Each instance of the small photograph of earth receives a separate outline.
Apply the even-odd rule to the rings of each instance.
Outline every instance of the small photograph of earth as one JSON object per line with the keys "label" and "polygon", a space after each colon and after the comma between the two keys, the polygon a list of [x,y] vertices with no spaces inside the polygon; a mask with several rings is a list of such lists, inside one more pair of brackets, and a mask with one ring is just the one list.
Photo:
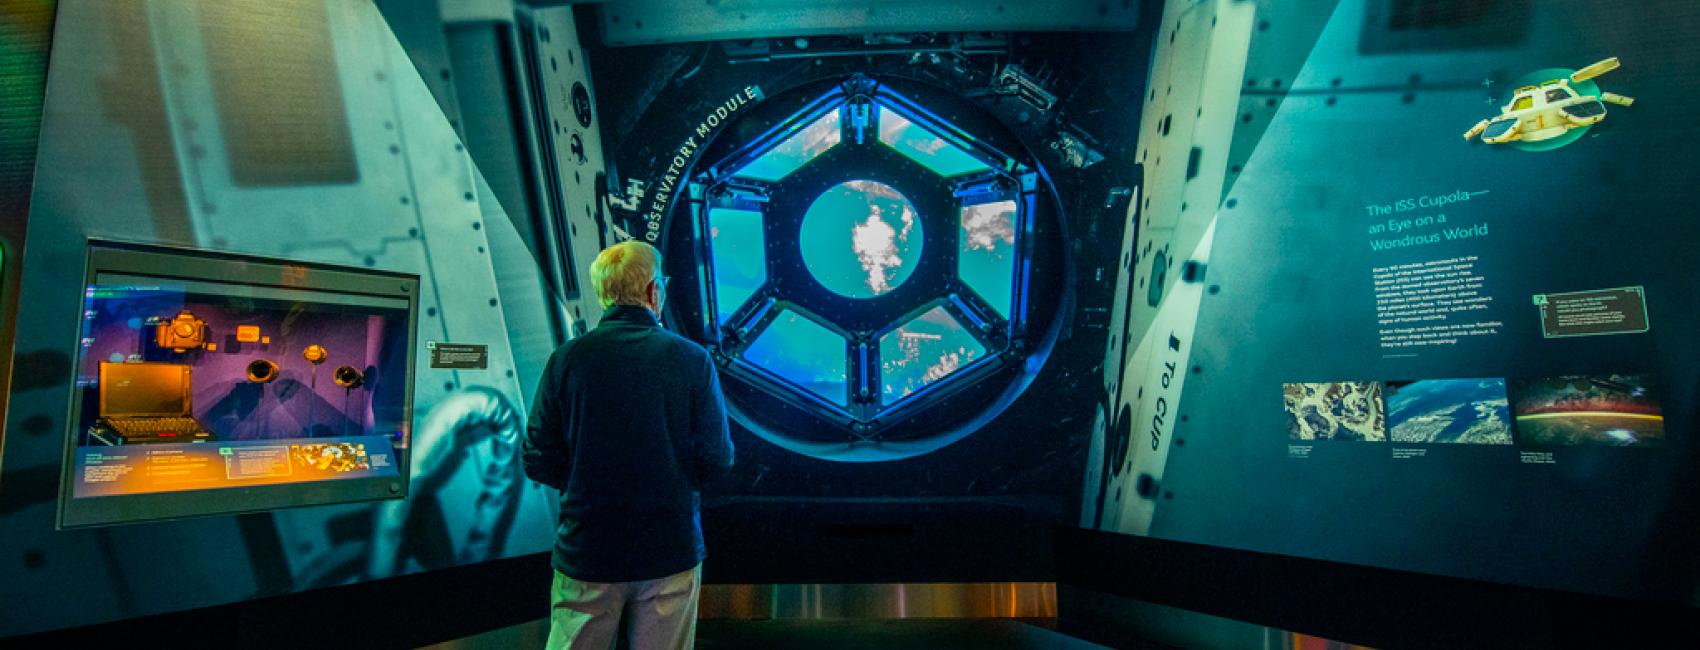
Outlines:
{"label": "small photograph of earth", "polygon": [[1665,434],[1661,407],[1654,392],[1654,378],[1649,375],[1567,375],[1543,378],[1511,380],[1509,388],[1519,444],[1538,446],[1578,446],[1663,447]]}
{"label": "small photograph of earth", "polygon": [[1512,445],[1507,389],[1504,379],[1438,379],[1386,383],[1389,433],[1393,442],[1410,443],[1447,443]]}
{"label": "small photograph of earth", "polygon": [[1387,441],[1387,421],[1380,382],[1330,382],[1326,383],[1288,383],[1282,387],[1290,440],[1332,440]]}

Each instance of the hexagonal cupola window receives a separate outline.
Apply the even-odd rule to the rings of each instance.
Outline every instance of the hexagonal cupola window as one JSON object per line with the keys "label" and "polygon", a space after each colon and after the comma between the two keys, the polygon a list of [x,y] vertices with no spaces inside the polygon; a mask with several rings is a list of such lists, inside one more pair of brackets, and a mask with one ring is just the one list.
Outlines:
{"label": "hexagonal cupola window", "polygon": [[988,144],[1013,138],[967,133],[916,102],[867,77],[854,77],[758,129],[739,125],[749,140],[717,147],[691,175],[688,196],[699,276],[698,338],[712,349],[724,370],[734,415],[757,434],[791,450],[834,460],[881,460],[920,454],[966,436],[974,421],[994,416],[1030,381],[1037,349],[1027,307],[1039,178],[1028,160]]}

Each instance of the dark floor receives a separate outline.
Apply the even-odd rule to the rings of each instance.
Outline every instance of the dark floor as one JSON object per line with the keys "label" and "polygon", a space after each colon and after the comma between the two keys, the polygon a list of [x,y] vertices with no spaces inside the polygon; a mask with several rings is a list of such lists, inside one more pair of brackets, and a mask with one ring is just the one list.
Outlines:
{"label": "dark floor", "polygon": [[766,621],[710,620],[698,624],[697,649],[702,650],[762,649],[855,650],[957,650],[1011,649],[1026,650],[1097,650],[1105,647],[1063,635],[1045,627],[1012,619],[894,619],[890,620],[770,620]]}
{"label": "dark floor", "polygon": [[[762,650],[766,649],[849,650],[1100,650],[1106,647],[1069,637],[1049,629],[1050,621],[1009,619],[759,620],[700,620],[697,630],[697,650]],[[433,650],[484,650],[543,647],[549,629],[546,619],[429,647]],[[1125,647],[1148,650],[1159,646],[1135,645]]]}

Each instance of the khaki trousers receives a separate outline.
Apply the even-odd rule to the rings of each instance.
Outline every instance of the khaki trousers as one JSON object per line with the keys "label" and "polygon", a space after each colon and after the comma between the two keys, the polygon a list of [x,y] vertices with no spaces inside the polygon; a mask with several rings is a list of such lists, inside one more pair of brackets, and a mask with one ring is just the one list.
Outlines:
{"label": "khaki trousers", "polygon": [[685,650],[694,646],[701,564],[675,575],[650,580],[618,583],[600,583],[577,580],[556,570],[552,590],[551,629],[547,644],[549,650],[608,650],[614,646],[621,621],[625,621],[631,650]]}

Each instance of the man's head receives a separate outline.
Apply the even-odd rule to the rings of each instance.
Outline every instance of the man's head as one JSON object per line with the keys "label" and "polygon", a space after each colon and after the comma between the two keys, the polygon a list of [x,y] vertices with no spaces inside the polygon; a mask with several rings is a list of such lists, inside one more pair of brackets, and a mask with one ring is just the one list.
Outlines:
{"label": "man's head", "polygon": [[628,305],[646,307],[659,316],[664,296],[663,277],[660,272],[661,256],[656,248],[644,242],[633,240],[612,245],[600,253],[590,266],[591,283],[602,306],[606,308],[616,305]]}

